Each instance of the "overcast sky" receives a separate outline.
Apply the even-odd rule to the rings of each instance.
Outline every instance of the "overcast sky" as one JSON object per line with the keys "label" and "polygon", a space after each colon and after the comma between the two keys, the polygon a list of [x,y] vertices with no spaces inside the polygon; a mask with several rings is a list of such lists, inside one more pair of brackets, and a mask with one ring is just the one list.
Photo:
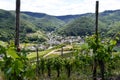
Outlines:
{"label": "overcast sky", "polygon": [[[36,12],[45,13],[51,15],[61,15],[76,14],[80,14],[84,13],[93,12],[94,14],[95,10],[95,1],[97,0],[21,0],[21,11],[29,11]],[[100,7],[99,10],[101,12],[105,10],[113,10],[120,9],[120,0],[99,0]],[[15,10],[15,1],[17,0],[0,0],[0,9],[11,10]]]}

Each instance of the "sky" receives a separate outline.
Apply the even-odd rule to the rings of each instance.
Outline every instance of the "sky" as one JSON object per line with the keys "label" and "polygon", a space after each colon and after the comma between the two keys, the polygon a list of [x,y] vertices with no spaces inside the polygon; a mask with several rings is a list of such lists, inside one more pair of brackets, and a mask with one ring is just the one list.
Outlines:
{"label": "sky", "polygon": [[[96,0],[21,0],[21,11],[29,11],[34,12],[45,13],[51,15],[57,15],[55,16],[62,15],[72,15],[76,14],[91,13],[91,12],[94,13],[95,11],[95,4]],[[98,0],[99,2],[99,12],[102,12],[106,10],[115,10],[120,9],[120,0]],[[15,10],[15,6],[16,0],[0,0],[0,9],[11,10]]]}

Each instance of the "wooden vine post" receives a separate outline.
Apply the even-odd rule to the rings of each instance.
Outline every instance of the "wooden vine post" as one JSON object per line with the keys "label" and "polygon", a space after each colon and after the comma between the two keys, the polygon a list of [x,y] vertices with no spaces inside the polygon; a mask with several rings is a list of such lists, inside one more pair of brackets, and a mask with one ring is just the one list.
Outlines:
{"label": "wooden vine post", "polygon": [[20,20],[20,0],[16,0],[16,25],[15,34],[16,32],[15,39],[15,45],[17,49],[18,52],[19,50],[19,32]]}
{"label": "wooden vine post", "polygon": [[36,55],[37,53],[36,57],[37,55],[36,67],[36,75],[39,80],[39,57],[38,50],[38,46],[36,46]]}
{"label": "wooden vine post", "polygon": [[[96,5],[95,18],[96,18],[95,23],[95,32],[96,38],[95,43],[96,41],[96,46],[95,55],[98,47],[98,17],[99,5],[99,1],[96,1]],[[93,80],[97,80],[97,77],[96,79],[97,75],[97,60],[95,56],[94,58],[93,71]]]}

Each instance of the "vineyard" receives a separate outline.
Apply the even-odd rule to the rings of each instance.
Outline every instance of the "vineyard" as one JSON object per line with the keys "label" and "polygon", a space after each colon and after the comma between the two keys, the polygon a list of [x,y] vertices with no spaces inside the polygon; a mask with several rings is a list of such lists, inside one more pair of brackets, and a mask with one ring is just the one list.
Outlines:
{"label": "vineyard", "polygon": [[[95,35],[91,36],[89,36],[85,38],[86,42],[85,43],[80,45],[76,44],[71,45],[73,46],[70,53],[65,54],[57,56],[55,56],[55,55],[43,58],[43,55],[35,58],[27,58],[28,52],[25,51],[24,48],[19,52],[16,51],[16,48],[13,42],[12,41],[9,45],[3,46],[1,44],[0,48],[0,52],[3,58],[1,58],[0,63],[1,73],[1,78],[3,78],[3,80],[41,80],[45,79],[50,80],[48,79],[55,80],[69,80],[67,79],[76,80],[92,80],[93,74],[92,76],[93,71],[94,57],[96,58],[97,62],[97,64],[99,64],[99,60],[103,60],[104,62],[104,68],[104,72],[105,73],[101,72],[103,69],[101,69],[101,65],[98,65],[97,66],[97,78],[101,78],[103,74],[105,79],[105,80],[109,80],[115,78],[120,75],[120,69],[119,71],[120,65],[119,67],[120,59],[119,61],[120,56],[120,52],[114,52],[113,49],[116,44],[117,36],[113,41],[112,39],[108,40],[108,39],[103,40],[99,38],[99,47],[96,53],[94,53],[94,48],[96,48],[95,39]],[[49,51],[46,53],[47,54]]]}
{"label": "vineyard", "polygon": [[[87,35],[83,37],[84,43],[79,43],[81,44],[75,43],[67,43],[56,45],[53,47],[49,49],[49,48],[45,50],[39,50],[37,46],[35,46],[35,51],[26,50],[25,46],[22,48],[18,47],[20,46],[19,31],[19,27],[20,23],[19,22],[20,4],[20,0],[16,0],[16,28],[15,43],[14,41],[4,42],[0,41],[0,80],[70,80],[116,80],[120,80],[120,55],[120,51],[116,50],[117,44],[118,46],[119,40],[120,32],[116,32],[116,34],[111,37],[104,37],[99,34],[98,25],[98,13],[99,3],[97,0],[96,3],[95,24],[95,33],[92,35]],[[51,33],[49,36],[50,37]],[[37,45],[39,44],[34,44]]]}

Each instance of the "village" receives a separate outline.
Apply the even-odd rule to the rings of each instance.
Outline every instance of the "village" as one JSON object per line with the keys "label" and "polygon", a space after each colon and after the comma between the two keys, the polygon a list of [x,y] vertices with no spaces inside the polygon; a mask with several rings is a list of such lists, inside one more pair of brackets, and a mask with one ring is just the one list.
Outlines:
{"label": "village", "polygon": [[44,50],[52,48],[55,46],[62,44],[68,44],[72,45],[73,43],[82,44],[84,43],[84,40],[79,36],[69,36],[65,37],[61,36],[53,35],[50,33],[48,33],[47,36],[48,36],[48,40],[44,43],[43,44],[31,45],[26,47],[27,50],[35,51],[37,47],[39,51],[40,50]]}

